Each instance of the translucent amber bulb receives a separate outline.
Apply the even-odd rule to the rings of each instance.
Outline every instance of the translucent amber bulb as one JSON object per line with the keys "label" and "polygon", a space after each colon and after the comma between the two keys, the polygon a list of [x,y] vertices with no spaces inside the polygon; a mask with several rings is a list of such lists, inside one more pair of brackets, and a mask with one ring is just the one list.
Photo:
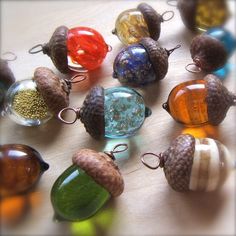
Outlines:
{"label": "translucent amber bulb", "polygon": [[115,33],[123,44],[127,45],[139,42],[143,37],[150,37],[148,27],[144,19],[143,15],[139,10],[135,9],[130,9],[121,13],[118,17],[116,21],[115,28]]}
{"label": "translucent amber bulb", "polygon": [[223,0],[198,0],[198,3],[196,9],[196,26],[199,30],[204,31],[212,27],[218,26],[222,26],[227,19],[229,14],[228,11],[226,2]]}
{"label": "translucent amber bulb", "polygon": [[176,121],[183,123],[187,125],[200,125],[208,122],[208,118],[206,98],[207,94],[206,83],[204,80],[196,80],[187,82],[178,85],[172,90],[168,98],[168,102],[162,105],[171,115]]}

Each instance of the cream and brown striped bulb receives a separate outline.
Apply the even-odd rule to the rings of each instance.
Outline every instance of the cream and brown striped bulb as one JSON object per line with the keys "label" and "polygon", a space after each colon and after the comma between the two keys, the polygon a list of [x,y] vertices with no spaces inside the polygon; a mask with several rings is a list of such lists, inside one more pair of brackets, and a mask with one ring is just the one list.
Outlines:
{"label": "cream and brown striped bulb", "polygon": [[222,144],[220,142],[210,138],[195,138],[189,134],[182,134],[175,139],[166,151],[158,155],[160,162],[159,166],[163,167],[166,178],[170,186],[177,191],[186,191],[190,190],[195,191],[203,191],[207,192],[216,190],[224,183],[229,173],[234,167],[234,162],[227,148]]}

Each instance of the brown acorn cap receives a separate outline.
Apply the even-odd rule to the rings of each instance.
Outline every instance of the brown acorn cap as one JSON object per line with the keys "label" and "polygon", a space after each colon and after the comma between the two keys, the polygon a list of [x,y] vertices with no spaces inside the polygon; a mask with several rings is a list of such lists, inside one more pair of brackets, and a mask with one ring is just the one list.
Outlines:
{"label": "brown acorn cap", "polygon": [[167,74],[168,68],[168,57],[169,55],[167,50],[159,46],[157,42],[150,38],[146,37],[147,38],[143,38],[139,43],[145,48],[148,53],[149,57],[155,71],[156,75],[156,80],[162,80],[165,76]]}
{"label": "brown acorn cap", "polygon": [[195,20],[196,16],[196,9],[198,0],[178,0],[177,7],[179,10],[181,18],[184,24],[188,29],[192,31],[196,31],[196,24]]}
{"label": "brown acorn cap", "polygon": [[199,35],[195,37],[194,37],[192,41],[190,46],[190,50],[191,56],[196,65],[206,72],[210,72],[218,69],[223,66],[224,66],[227,61],[227,52],[223,44],[218,40],[210,36],[206,35]]}
{"label": "brown acorn cap", "polygon": [[179,191],[185,191],[189,190],[189,185],[191,173],[192,166],[193,162],[193,158],[195,150],[195,139],[192,135],[188,134],[184,134],[180,135],[173,141],[171,145],[162,155],[164,159],[163,161],[164,163],[164,172],[167,180],[169,184],[174,190]]}
{"label": "brown acorn cap", "polygon": [[160,25],[163,20],[162,16],[155,11],[151,6],[146,3],[142,3],[138,5],[137,8],[143,15],[144,19],[147,24],[150,36],[152,39],[157,40],[159,39],[161,30],[161,26]]}
{"label": "brown acorn cap", "polygon": [[78,166],[86,172],[89,176],[93,178],[96,183],[97,183],[107,190],[112,196],[112,197],[116,197],[118,196],[123,192],[124,188],[124,182],[120,172],[117,166],[114,162],[107,154],[99,152],[99,153],[89,149],[81,149],[81,150],[74,154],[72,158],[72,162],[76,165]]}
{"label": "brown acorn cap", "polygon": [[203,78],[206,82],[207,94],[206,100],[208,111],[208,115],[209,123],[214,124],[212,125],[217,125],[223,121],[229,108],[234,105],[235,107],[236,103],[236,97],[233,93],[229,92],[227,88],[223,86],[222,82],[215,76],[211,74],[208,75]]}
{"label": "brown acorn cap", "polygon": [[48,55],[51,59],[57,69],[62,73],[67,73],[70,71],[68,65],[68,61],[67,56],[68,52],[67,47],[67,40],[68,28],[65,26],[60,26],[57,28],[56,29],[51,37],[49,42],[43,46],[43,53]]}
{"label": "brown acorn cap", "polygon": [[39,91],[43,98],[49,109],[56,117],[59,112],[62,109],[69,106],[69,89],[65,81],[61,79],[56,75],[49,69],[45,67],[40,67],[35,70],[33,79],[36,83],[38,91]]}
{"label": "brown acorn cap", "polygon": [[86,130],[92,137],[97,138],[103,137],[105,133],[105,129],[104,108],[104,89],[100,86],[95,86],[95,87],[91,89],[89,93],[86,97],[84,101],[83,105],[80,109],[80,119],[81,121],[84,125]]}
{"label": "brown acorn cap", "polygon": [[0,80],[3,86],[7,89],[16,81],[13,73],[10,68],[9,69],[8,63],[7,61],[0,58]]}

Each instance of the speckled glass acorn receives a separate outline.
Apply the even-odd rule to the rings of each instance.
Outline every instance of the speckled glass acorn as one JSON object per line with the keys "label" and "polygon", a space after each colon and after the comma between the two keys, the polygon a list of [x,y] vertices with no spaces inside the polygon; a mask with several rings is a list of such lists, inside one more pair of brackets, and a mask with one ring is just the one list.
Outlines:
{"label": "speckled glass acorn", "polygon": [[[95,86],[89,93],[86,97],[83,104],[81,108],[72,108],[68,107],[61,110],[58,116],[61,121],[67,124],[73,124],[78,118],[83,123],[87,132],[93,137],[97,139],[105,136],[106,137],[113,138],[128,137],[134,135],[141,127],[145,120],[145,118],[151,115],[151,110],[145,106],[144,100],[140,94],[134,90],[127,87],[117,87],[105,89],[100,86]],[[65,113],[69,111],[74,112],[76,116],[74,120],[70,121],[66,121],[63,117]]]}
{"label": "speckled glass acorn", "polygon": [[113,154],[124,151],[129,147],[125,144],[119,144],[110,152],[99,152],[89,149],[82,149],[72,156],[73,165],[71,166],[62,173],[55,182],[51,191],[51,200],[55,213],[55,217],[57,220],[78,221],[85,220],[93,215],[112,197],[116,197],[123,193],[124,187],[124,182],[118,167],[114,162],[115,158]]}
{"label": "speckled glass acorn", "polygon": [[39,152],[32,148],[26,145],[20,144],[7,144],[3,145],[0,145],[0,189],[0,198],[18,194],[26,191],[32,188],[39,180],[42,174],[49,168],[48,164],[44,162]]}
{"label": "speckled glass acorn", "polygon": [[4,98],[7,91],[11,85],[15,82],[15,78],[13,73],[9,67],[8,64],[8,60],[5,60],[0,58],[0,114],[4,107]]}
{"label": "speckled glass acorn", "polygon": [[35,126],[40,125],[46,122],[54,116],[57,116],[58,112],[63,108],[69,106],[69,98],[70,86],[66,81],[61,79],[56,75],[49,69],[45,67],[40,67],[35,69],[33,78],[19,81],[11,85],[7,92],[6,97],[5,106],[6,114],[14,121],[19,124],[27,126]]}
{"label": "speckled glass acorn", "polygon": [[49,42],[45,44],[39,44],[33,47],[29,51],[29,53],[34,54],[40,52],[42,52],[50,57],[56,68],[62,73],[68,73],[71,71],[86,72],[89,70],[93,70],[99,67],[103,61],[107,53],[111,48],[105,42],[101,34],[95,30],[91,28],[85,27],[77,27],[69,29],[65,26],[59,26],[55,31],[52,36]]}
{"label": "speckled glass acorn", "polygon": [[[226,22],[229,17],[229,12],[226,0],[176,0],[177,2],[177,7],[179,10],[182,20],[186,27],[192,31],[198,31],[196,30],[205,31],[210,28],[215,27],[221,26]],[[171,4],[172,0],[167,1]]]}
{"label": "speckled glass acorn", "polygon": [[119,52],[114,61],[113,66],[113,77],[118,79],[121,83],[125,83],[136,86],[140,86],[148,84],[157,81],[162,80],[166,75],[168,71],[168,58],[171,53],[176,49],[180,47],[178,44],[175,48],[168,50],[159,46],[157,42],[150,38],[143,38],[139,43],[128,46]]}
{"label": "speckled glass acorn", "polygon": [[226,87],[224,87],[222,83],[216,76],[209,74],[201,80],[194,80],[181,83],[172,89],[168,97],[168,101],[163,104],[163,108],[177,121],[185,125],[190,126],[196,126],[205,124],[218,125],[223,121],[226,116],[228,109],[232,106],[236,106],[236,95],[228,91]]}
{"label": "speckled glass acorn", "polygon": [[207,72],[212,72],[219,69],[225,65],[228,59],[232,54],[236,46],[236,41],[234,37],[230,32],[223,28],[212,28],[205,33],[201,35],[195,36],[192,41],[190,47],[190,52],[194,63],[190,63],[189,65],[194,65],[200,70]]}
{"label": "speckled glass acorn", "polygon": [[[214,139],[206,138],[195,138],[189,134],[182,134],[175,139],[167,150],[157,155],[153,153],[146,153],[142,155],[142,163],[151,169],[156,169],[160,167],[164,169],[165,176],[169,184],[174,190],[182,192],[185,191],[201,191],[208,192],[217,190],[224,184],[230,171],[235,168],[233,160],[227,148],[222,144]],[[157,156],[158,164],[154,166],[149,164],[147,157],[151,155]]]}
{"label": "speckled glass acorn", "polygon": [[[117,19],[115,25],[115,29],[111,32],[118,37],[123,44],[127,45],[139,42],[142,38],[146,37],[150,37],[154,40],[158,40],[160,36],[161,28],[161,23],[168,20],[172,19],[174,15],[173,11],[166,11],[161,15],[154,10],[151,6],[146,3],[142,3],[138,5],[136,9],[130,9],[123,12],[119,15]],[[164,14],[171,14],[168,19],[164,19]]]}

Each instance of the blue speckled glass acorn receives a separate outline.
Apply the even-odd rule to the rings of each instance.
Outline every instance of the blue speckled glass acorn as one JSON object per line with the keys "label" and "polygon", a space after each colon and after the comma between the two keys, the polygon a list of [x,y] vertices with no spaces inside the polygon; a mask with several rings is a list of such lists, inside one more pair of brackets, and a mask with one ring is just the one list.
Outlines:
{"label": "blue speckled glass acorn", "polygon": [[195,65],[198,69],[198,71],[212,72],[218,70],[226,65],[227,61],[232,54],[235,49],[236,45],[236,40],[234,36],[228,31],[221,27],[215,27],[217,28],[212,28],[207,31],[203,34],[195,37],[192,41],[190,47],[190,52],[194,63],[190,63],[189,65]]}
{"label": "blue speckled glass acorn", "polygon": [[180,47],[178,44],[175,48],[168,50],[163,48],[159,46],[157,42],[150,38],[143,38],[138,44],[134,44],[127,47],[122,50],[116,57],[113,66],[113,77],[118,79],[121,83],[125,83],[136,86],[140,86],[148,84],[156,81],[161,80],[166,76],[168,69],[168,58],[171,53],[176,49]]}
{"label": "blue speckled glass acorn", "polygon": [[[83,104],[82,108],[73,108],[67,107],[63,109],[59,112],[58,117],[61,121],[67,124],[73,124],[78,118],[83,123],[87,132],[93,137],[97,139],[102,137],[115,138],[122,138],[131,136],[135,134],[141,127],[145,120],[145,118],[151,115],[151,110],[145,106],[144,100],[140,94],[133,89],[126,87],[117,87],[105,89],[100,86],[95,86],[89,93],[86,97]],[[65,112],[69,111],[73,111],[76,116],[74,120],[68,121],[63,118]]]}

